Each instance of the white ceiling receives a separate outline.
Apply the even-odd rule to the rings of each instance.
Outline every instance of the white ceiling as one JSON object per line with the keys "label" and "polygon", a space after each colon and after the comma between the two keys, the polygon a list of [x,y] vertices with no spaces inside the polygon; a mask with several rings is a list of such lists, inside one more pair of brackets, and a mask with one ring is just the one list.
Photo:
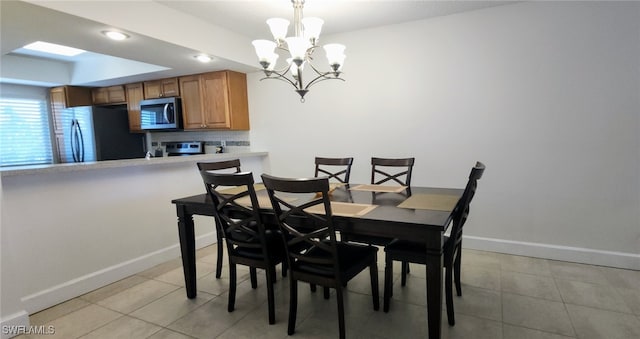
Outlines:
{"label": "white ceiling", "polygon": [[[272,17],[281,17],[292,20],[293,12],[291,0],[215,1],[185,1],[167,0],[137,1],[138,8],[129,2],[90,0],[80,1],[0,0],[0,63],[0,81],[50,86],[64,84],[95,86],[102,86],[225,69],[249,72],[257,69],[258,65],[228,59],[223,55],[217,55],[214,63],[202,64],[192,59],[199,51],[175,41],[169,42],[134,31],[136,20],[153,16],[156,9],[163,15],[157,19],[171,25],[182,25],[166,16],[168,11],[193,20],[240,34],[250,40],[256,38],[271,38],[265,19]],[[347,32],[374,27],[423,19],[511,3],[511,1],[426,1],[388,0],[384,1],[330,0],[307,0],[304,7],[304,16],[316,16],[325,20],[323,35]],[[93,52],[81,60],[46,59],[14,53],[16,49],[37,40],[63,44]],[[102,10],[107,2],[117,7],[114,16],[77,15],[79,7],[96,6],[96,11]],[[132,38],[120,43],[109,41],[100,37],[99,32],[110,28],[118,28],[130,34]],[[207,36],[198,37],[195,31],[193,36],[185,37],[185,41],[198,38],[206,42]],[[103,59],[100,55],[111,56],[110,60]],[[126,27],[119,27],[112,22],[116,22]],[[136,12],[143,5],[144,11]]]}

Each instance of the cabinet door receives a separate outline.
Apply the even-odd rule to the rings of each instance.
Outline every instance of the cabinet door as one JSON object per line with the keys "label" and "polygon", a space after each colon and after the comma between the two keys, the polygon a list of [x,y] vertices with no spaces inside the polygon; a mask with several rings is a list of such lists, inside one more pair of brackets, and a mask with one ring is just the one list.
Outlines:
{"label": "cabinet door", "polygon": [[129,123],[129,128],[131,132],[142,132],[140,122],[140,101],[143,100],[143,87],[142,83],[136,83],[132,84],[128,84],[125,86],[127,99],[127,103]]}
{"label": "cabinet door", "polygon": [[95,88],[91,90],[92,96],[93,105],[94,104],[105,104],[109,103],[108,92],[107,88]]}
{"label": "cabinet door", "polygon": [[66,108],[70,107],[87,106],[93,105],[92,104],[91,88],[87,87],[71,86],[62,86],[65,96],[64,103]]}
{"label": "cabinet door", "polygon": [[144,98],[147,99],[153,99],[160,98],[162,95],[161,83],[159,79],[154,81],[150,81],[144,82]]}
{"label": "cabinet door", "polygon": [[162,79],[161,82],[161,86],[162,96],[165,97],[171,97],[180,96],[179,84],[177,78],[170,78],[166,79]]}
{"label": "cabinet door", "polygon": [[118,86],[113,86],[107,87],[108,98],[108,102],[111,103],[124,103],[128,100],[126,100],[126,95],[124,86],[120,85]]}
{"label": "cabinet door", "polygon": [[226,129],[231,128],[230,114],[228,92],[228,84],[227,77],[225,72],[214,72],[212,73],[206,73],[201,75],[202,86],[202,96],[204,119],[204,123],[207,128]]}
{"label": "cabinet door", "polygon": [[191,76],[180,77],[179,80],[182,103],[183,123],[183,127],[186,129],[198,129],[207,128],[204,124],[202,112],[202,103],[200,91],[200,76],[196,75]]}

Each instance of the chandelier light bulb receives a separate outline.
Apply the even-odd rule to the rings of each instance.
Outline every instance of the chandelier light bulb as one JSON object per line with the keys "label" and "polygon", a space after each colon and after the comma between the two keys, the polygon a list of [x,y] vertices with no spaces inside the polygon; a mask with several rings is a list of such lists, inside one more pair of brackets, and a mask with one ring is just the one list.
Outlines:
{"label": "chandelier light bulb", "polygon": [[284,40],[286,36],[290,22],[288,20],[280,18],[271,18],[266,21],[275,40],[280,41]]}
{"label": "chandelier light bulb", "polygon": [[260,63],[268,62],[274,53],[275,49],[278,46],[275,42],[267,40],[253,40],[252,43],[255,49]]}
{"label": "chandelier light bulb", "polygon": [[307,51],[311,46],[309,41],[302,37],[289,37],[285,39],[291,56],[293,60],[297,65],[301,65],[305,59]]}
{"label": "chandelier light bulb", "polygon": [[302,19],[302,23],[304,28],[304,37],[310,41],[311,43],[315,45],[315,43],[319,38],[324,21],[323,19],[313,17],[310,17]]}
{"label": "chandelier light bulb", "polygon": [[329,65],[333,66],[336,65],[341,65],[344,61],[345,57],[344,50],[347,48],[341,44],[328,44],[323,46],[325,50]]}

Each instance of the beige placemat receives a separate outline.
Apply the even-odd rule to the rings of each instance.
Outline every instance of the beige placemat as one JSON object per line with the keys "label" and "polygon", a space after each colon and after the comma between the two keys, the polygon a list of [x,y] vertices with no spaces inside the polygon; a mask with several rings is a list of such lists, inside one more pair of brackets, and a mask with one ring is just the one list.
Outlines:
{"label": "beige placemat", "polygon": [[351,190],[368,191],[377,192],[381,192],[398,193],[404,191],[406,188],[406,186],[396,186],[374,185],[370,184],[368,185],[360,185],[350,188]]}
{"label": "beige placemat", "polygon": [[396,207],[414,209],[423,209],[445,211],[452,211],[459,200],[458,196],[445,195],[433,194],[414,194]]}
{"label": "beige placemat", "polygon": [[[233,187],[219,190],[220,193],[225,194],[233,194],[233,195],[246,191],[245,187],[243,186],[236,186],[238,187]],[[256,192],[262,190],[266,189],[265,188],[264,184],[260,183],[257,183],[253,185]]]}
{"label": "beige placemat", "polygon": [[[257,198],[259,207],[264,208],[270,208],[272,207],[270,199],[268,196],[257,195]],[[250,197],[248,194],[247,196],[237,199],[236,200],[237,203],[244,206],[251,206],[251,202]]]}
{"label": "beige placemat", "polygon": [[[362,204],[349,203],[339,202],[331,202],[331,206],[332,214],[339,216],[356,217],[360,217],[364,215],[372,210],[377,207],[376,205]],[[324,206],[320,204],[305,209],[306,212],[318,214],[324,214]]]}

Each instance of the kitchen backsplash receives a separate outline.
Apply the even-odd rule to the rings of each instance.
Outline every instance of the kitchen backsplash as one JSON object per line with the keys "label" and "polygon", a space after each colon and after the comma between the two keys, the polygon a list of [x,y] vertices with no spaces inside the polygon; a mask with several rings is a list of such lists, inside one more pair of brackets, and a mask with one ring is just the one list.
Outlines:
{"label": "kitchen backsplash", "polygon": [[147,133],[147,137],[150,141],[152,151],[160,146],[165,152],[165,142],[178,142],[201,141],[205,142],[205,153],[215,153],[216,147],[224,144],[224,152],[226,153],[250,151],[249,131],[210,131],[194,132],[191,131],[187,132],[159,132]]}

